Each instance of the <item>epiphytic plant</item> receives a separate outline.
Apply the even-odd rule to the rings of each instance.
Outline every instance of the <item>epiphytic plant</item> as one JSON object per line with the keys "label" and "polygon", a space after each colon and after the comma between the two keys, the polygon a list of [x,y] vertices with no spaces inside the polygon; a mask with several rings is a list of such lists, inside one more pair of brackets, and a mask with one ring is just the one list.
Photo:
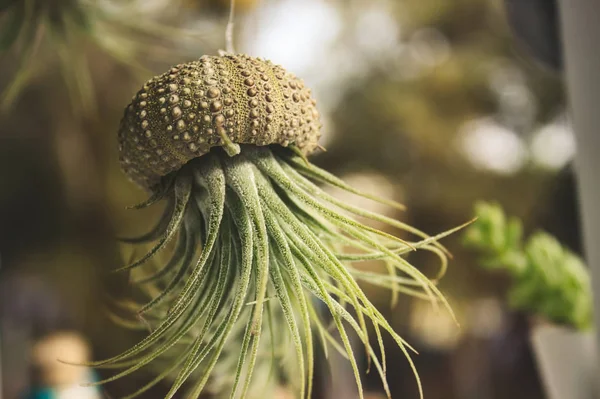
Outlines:
{"label": "epiphytic plant", "polygon": [[[112,358],[92,364],[98,367],[119,367],[124,370],[101,383],[123,377],[151,363],[161,362],[159,376],[130,396],[138,395],[169,375],[175,379],[167,397],[171,399],[186,381],[191,382],[189,397],[196,398],[209,383],[213,389],[230,389],[231,395],[249,396],[254,369],[278,358],[286,365],[277,369],[281,377],[295,384],[300,397],[311,397],[314,354],[313,331],[327,349],[328,345],[340,351],[350,361],[361,397],[362,391],[359,368],[348,334],[351,329],[365,346],[367,359],[376,368],[389,395],[382,332],[389,333],[406,356],[419,380],[410,356],[411,348],[395,331],[365,295],[356,281],[363,281],[391,289],[395,295],[404,293],[450,307],[435,284],[446,268],[446,250],[436,241],[452,231],[431,237],[399,221],[351,206],[329,195],[315,183],[336,187],[401,209],[401,204],[360,193],[329,173],[309,163],[306,156],[318,148],[320,121],[311,92],[299,79],[271,62],[243,55],[222,54],[175,66],[169,71],[148,81],[127,106],[119,131],[119,145],[122,168],[132,180],[152,193],[149,200],[135,207],[146,207],[165,198],[169,205],[154,230],[130,242],[157,242],[146,255],[119,270],[138,271],[172,239],[176,239],[171,259],[137,281],[140,290],[151,298],[137,309],[142,319],[136,325],[151,327],[151,333],[132,348]],[[430,280],[402,256],[418,248],[433,252],[441,262],[440,276]],[[419,239],[411,243],[355,221],[353,215],[369,218],[414,235]],[[355,266],[355,262],[380,259],[388,266],[388,274],[370,273]],[[321,308],[327,309],[340,341],[329,329]],[[380,357],[371,346],[369,334],[374,334]],[[286,355],[288,347],[294,348],[291,358]]]}
{"label": "epiphytic plant", "polygon": [[[112,58],[123,64],[128,65],[140,70],[145,70],[136,60],[136,55],[152,53],[158,45],[168,39],[177,39],[197,33],[187,32],[182,29],[172,28],[152,20],[149,16],[140,17],[143,11],[139,11],[142,2],[138,4],[116,0],[1,0],[0,5],[0,55],[6,58],[9,52],[13,52],[15,57],[15,73],[0,97],[0,108],[7,109],[11,106],[21,91],[35,76],[45,72],[48,68],[49,61],[39,62],[44,50],[49,48],[51,56],[45,58],[53,62],[55,57],[60,66],[75,114],[93,112],[95,104],[93,84],[86,52],[90,44],[102,50]],[[154,39],[153,47],[148,45],[148,39]]]}

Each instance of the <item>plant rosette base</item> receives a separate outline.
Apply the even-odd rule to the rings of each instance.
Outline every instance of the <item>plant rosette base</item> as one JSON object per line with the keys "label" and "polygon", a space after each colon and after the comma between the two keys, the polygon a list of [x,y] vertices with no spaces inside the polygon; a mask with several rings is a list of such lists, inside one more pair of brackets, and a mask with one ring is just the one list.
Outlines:
{"label": "plant rosette base", "polygon": [[597,357],[594,331],[580,331],[567,327],[556,325],[548,322],[536,320],[532,325],[530,336],[531,343],[534,351],[537,365],[548,399],[587,399],[598,398]]}

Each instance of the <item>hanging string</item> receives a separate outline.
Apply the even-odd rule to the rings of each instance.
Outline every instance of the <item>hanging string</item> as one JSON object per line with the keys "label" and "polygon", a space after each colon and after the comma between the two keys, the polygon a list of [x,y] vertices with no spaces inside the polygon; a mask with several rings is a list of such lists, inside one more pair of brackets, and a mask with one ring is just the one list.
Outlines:
{"label": "hanging string", "polygon": [[234,47],[233,38],[234,25],[235,9],[235,0],[230,0],[230,8],[229,17],[227,25],[225,34],[226,44],[226,52],[232,54],[236,52]]}

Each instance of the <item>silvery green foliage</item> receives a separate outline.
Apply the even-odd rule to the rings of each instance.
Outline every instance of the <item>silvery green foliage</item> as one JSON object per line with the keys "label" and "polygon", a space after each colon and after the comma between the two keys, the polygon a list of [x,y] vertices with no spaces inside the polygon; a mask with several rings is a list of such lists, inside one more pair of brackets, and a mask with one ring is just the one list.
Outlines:
{"label": "silvery green foliage", "polygon": [[[156,16],[169,16],[177,9],[176,0],[159,2],[160,7],[148,12],[143,9],[144,1],[114,0],[0,0],[0,54],[5,62],[10,61],[14,70],[6,87],[1,88],[0,109],[5,111],[10,109],[20,94],[33,79],[49,71],[54,63],[59,66],[75,115],[93,114],[96,110],[95,89],[88,56],[90,49],[100,50],[111,59],[136,71],[148,72],[139,61],[141,57],[148,57],[156,52],[165,58],[165,50],[161,43],[174,43],[184,37],[198,38],[199,33],[187,31],[158,22]],[[177,45],[169,45],[167,50],[173,53]]]}
{"label": "silvery green foliage", "polygon": [[[149,335],[130,349],[112,358],[91,364],[98,367],[123,369],[103,384],[153,364],[159,375],[127,398],[138,396],[165,378],[172,378],[172,387],[166,397],[171,398],[186,385],[189,397],[196,398],[206,388],[223,395],[247,397],[268,397],[250,393],[265,386],[264,381],[291,383],[300,397],[311,397],[314,368],[314,339],[319,339],[324,349],[333,348],[347,358],[351,364],[359,393],[363,395],[359,365],[348,335],[353,334],[363,343],[369,363],[377,370],[388,394],[383,333],[389,334],[405,355],[422,389],[410,352],[414,350],[402,339],[365,295],[358,282],[363,281],[391,289],[395,297],[404,294],[426,299],[451,309],[435,283],[447,266],[446,250],[436,241],[457,229],[431,237],[399,221],[353,207],[327,194],[315,182],[338,187],[355,194],[361,194],[334,176],[312,165],[298,152],[278,146],[266,147],[243,145],[239,155],[231,157],[221,148],[214,149],[163,179],[152,198],[137,207],[144,207],[165,198],[171,203],[154,230],[130,242],[156,242],[144,257],[119,270],[145,271],[145,275],[136,281],[136,287],[150,299],[146,304],[121,304],[127,309],[137,312],[139,321],[120,320],[125,326],[150,330]],[[402,256],[417,249],[424,249],[437,255],[441,263],[441,274],[430,280]],[[408,232],[417,237],[418,241],[408,242],[358,222],[351,215],[362,216]],[[148,272],[149,261],[172,239],[176,240],[170,260]],[[361,270],[355,262],[380,259],[388,266],[386,275]],[[380,354],[370,345],[372,333]]]}

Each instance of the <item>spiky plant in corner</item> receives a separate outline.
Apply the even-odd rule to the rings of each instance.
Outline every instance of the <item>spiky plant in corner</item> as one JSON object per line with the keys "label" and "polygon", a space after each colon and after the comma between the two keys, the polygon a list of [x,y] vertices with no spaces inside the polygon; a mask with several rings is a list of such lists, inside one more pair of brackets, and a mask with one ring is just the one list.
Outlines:
{"label": "spiky plant in corner", "polygon": [[155,22],[148,18],[140,18],[140,4],[116,0],[103,1],[87,0],[1,0],[0,5],[0,54],[4,59],[11,51],[15,57],[15,73],[0,97],[0,108],[5,110],[10,108],[21,91],[32,78],[48,69],[48,62],[38,62],[44,48],[50,48],[61,68],[75,114],[94,112],[94,89],[89,71],[90,66],[85,52],[90,44],[101,49],[118,62],[145,71],[143,67],[136,62],[136,55],[152,53],[151,47],[145,43],[150,39],[155,39],[154,48],[160,43],[165,42],[165,38],[178,39],[191,33]]}
{"label": "spiky plant in corner", "polygon": [[570,326],[580,330],[588,330],[592,325],[592,303],[591,286],[588,271],[580,258],[565,248],[552,235],[539,231],[530,236],[527,242],[523,243],[523,226],[517,218],[507,218],[499,204],[481,202],[476,205],[475,210],[478,220],[465,232],[464,241],[467,247],[477,250],[481,255],[480,263],[485,268],[505,271],[511,276],[512,282],[508,294],[509,305],[514,308],[540,316],[554,323]]}
{"label": "spiky plant in corner", "polygon": [[[444,271],[447,263],[446,250],[436,241],[454,230],[430,237],[405,223],[351,206],[327,194],[316,183],[333,186],[400,209],[402,205],[361,193],[308,161],[305,157],[318,147],[320,121],[311,92],[300,79],[268,61],[243,55],[223,54],[175,66],[170,71],[147,82],[126,109],[119,132],[119,145],[123,170],[135,182],[153,193],[148,201],[136,207],[141,209],[165,198],[169,206],[154,229],[131,243],[157,242],[145,256],[119,270],[137,271],[171,240],[177,238],[170,261],[138,280],[137,285],[151,300],[137,307],[141,319],[136,326],[150,326],[151,333],[131,349],[109,359],[91,364],[97,367],[119,367],[124,369],[101,384],[122,377],[150,364],[160,363],[158,376],[127,398],[136,397],[169,375],[175,378],[166,398],[171,398],[189,381],[189,397],[197,398],[205,387],[247,397],[251,389],[262,388],[250,382],[258,367],[267,370],[272,362],[283,361],[286,367],[275,367],[279,378],[294,384],[300,397],[311,397],[314,355],[313,331],[322,341],[322,346],[336,349],[349,359],[362,398],[361,372],[348,336],[352,331],[364,345],[366,355],[379,374],[389,396],[382,332],[390,334],[409,362],[417,378],[420,395],[422,387],[410,356],[411,347],[398,335],[362,291],[357,281],[364,281],[439,304],[451,309],[436,285],[402,256],[419,248],[436,254]],[[352,215],[362,216],[412,234],[419,239],[411,243],[357,222]],[[361,271],[352,263],[364,260],[382,260],[388,265],[388,275]],[[319,307],[327,309],[339,338],[326,326],[330,323]],[[370,343],[369,331],[375,335],[380,357]],[[287,347],[294,348],[289,357]]]}

